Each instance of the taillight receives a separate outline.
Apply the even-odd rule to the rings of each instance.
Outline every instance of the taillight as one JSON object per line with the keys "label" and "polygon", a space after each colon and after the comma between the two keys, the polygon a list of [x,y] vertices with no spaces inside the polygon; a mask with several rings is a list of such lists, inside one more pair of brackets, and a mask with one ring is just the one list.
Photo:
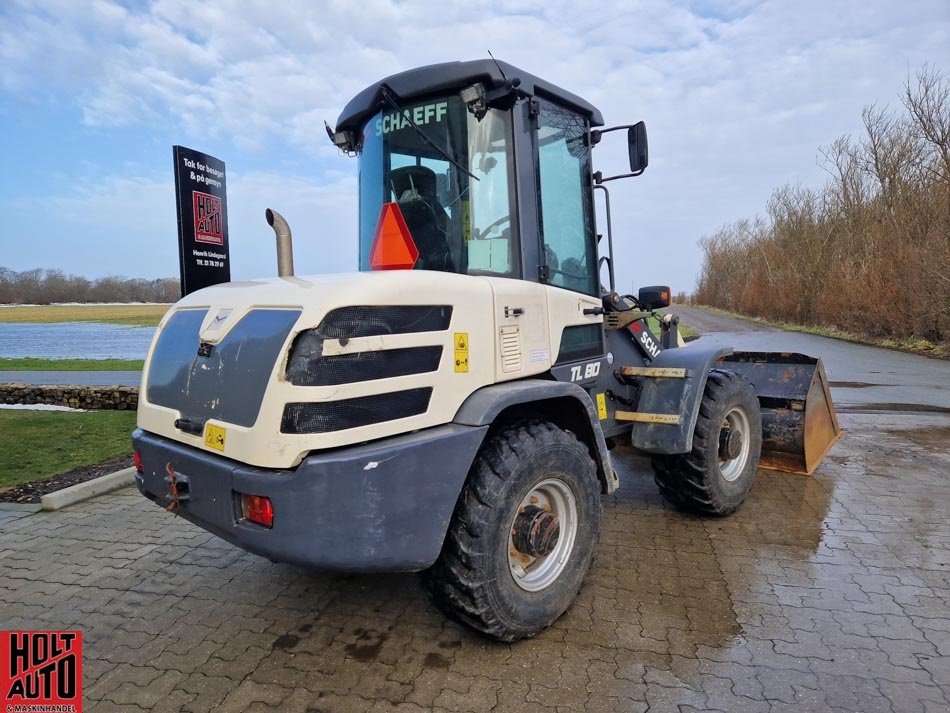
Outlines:
{"label": "taillight", "polygon": [[243,517],[247,520],[268,528],[273,527],[274,515],[274,511],[272,503],[270,499],[264,496],[242,494],[241,499],[242,511]]}
{"label": "taillight", "polygon": [[141,454],[137,451],[133,451],[133,461],[135,469],[139,473],[144,473],[144,468],[142,459]]}

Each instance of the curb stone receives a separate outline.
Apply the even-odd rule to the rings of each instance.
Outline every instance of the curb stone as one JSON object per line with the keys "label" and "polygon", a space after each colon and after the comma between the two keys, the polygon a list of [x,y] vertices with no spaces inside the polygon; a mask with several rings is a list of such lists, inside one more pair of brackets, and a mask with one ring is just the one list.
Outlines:
{"label": "curb stone", "polygon": [[132,485],[134,481],[135,467],[129,467],[116,472],[87,481],[41,496],[41,508],[45,511],[55,511],[80,502]]}

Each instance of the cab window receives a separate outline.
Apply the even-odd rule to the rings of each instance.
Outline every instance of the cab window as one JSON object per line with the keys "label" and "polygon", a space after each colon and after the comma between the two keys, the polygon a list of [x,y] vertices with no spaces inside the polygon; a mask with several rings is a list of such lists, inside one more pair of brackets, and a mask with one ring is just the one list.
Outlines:
{"label": "cab window", "polygon": [[580,115],[547,102],[541,102],[538,135],[538,165],[541,211],[541,231],[550,284],[592,295],[598,295],[596,272],[597,258],[591,197],[590,149],[588,143],[588,128],[586,119]]}

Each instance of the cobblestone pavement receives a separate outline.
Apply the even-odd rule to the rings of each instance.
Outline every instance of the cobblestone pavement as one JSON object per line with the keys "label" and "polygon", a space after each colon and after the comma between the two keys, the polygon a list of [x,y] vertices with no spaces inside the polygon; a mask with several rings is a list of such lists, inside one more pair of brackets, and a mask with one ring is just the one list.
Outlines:
{"label": "cobblestone pavement", "polygon": [[448,622],[428,604],[414,576],[347,576],[310,573],[244,553],[152,505],[130,488],[56,513],[0,512],[0,628],[81,628],[85,638],[85,694],[88,710],[99,711],[468,711],[786,711],[947,711],[950,700],[950,418],[941,415],[845,414],[841,420],[849,432],[814,478],[763,472],[741,512],[727,519],[698,519],[675,512],[661,502],[641,458],[615,451],[624,486],[605,503],[605,525],[595,564],[577,603],[554,627],[530,641],[500,646]]}

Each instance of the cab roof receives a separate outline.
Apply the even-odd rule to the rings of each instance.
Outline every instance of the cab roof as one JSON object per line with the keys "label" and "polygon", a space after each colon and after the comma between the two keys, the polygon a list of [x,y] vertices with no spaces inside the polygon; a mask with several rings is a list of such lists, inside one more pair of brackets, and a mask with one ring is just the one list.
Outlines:
{"label": "cab roof", "polygon": [[549,100],[586,116],[592,126],[602,126],[604,122],[600,111],[584,99],[558,86],[504,62],[486,59],[461,62],[451,62],[428,65],[389,76],[363,90],[347,103],[337,121],[336,131],[356,131],[386,104],[380,93],[381,86],[385,85],[400,98],[404,99],[447,91],[457,91],[475,82],[482,82],[487,90],[502,86],[506,78],[510,80],[516,77],[522,81],[518,90]]}

